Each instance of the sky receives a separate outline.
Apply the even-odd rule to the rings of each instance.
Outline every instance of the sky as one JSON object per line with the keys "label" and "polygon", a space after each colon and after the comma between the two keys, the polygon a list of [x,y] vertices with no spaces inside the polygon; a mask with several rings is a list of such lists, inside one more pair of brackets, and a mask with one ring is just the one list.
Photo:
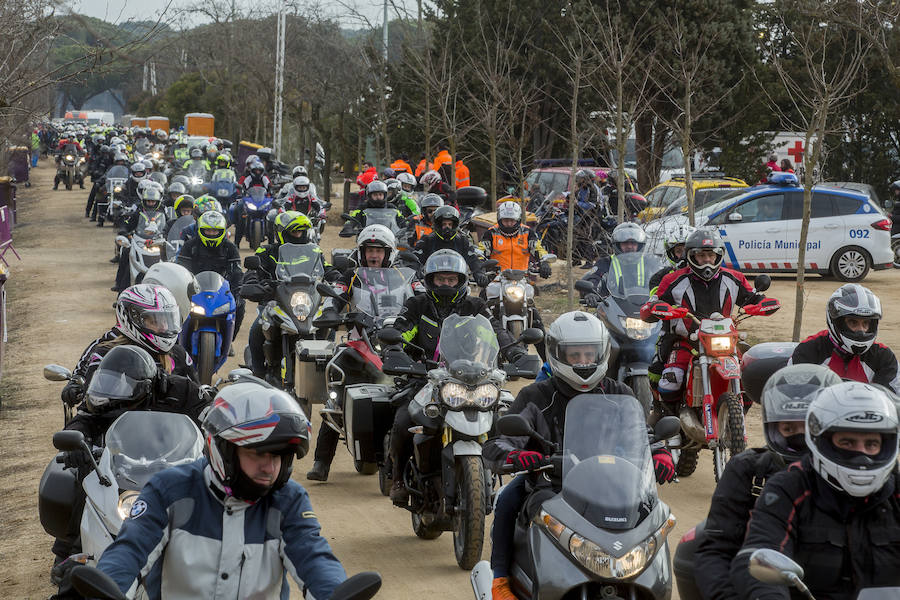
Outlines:
{"label": "sky", "polygon": [[[130,20],[156,20],[165,10],[170,19],[177,13],[178,8],[195,3],[190,0],[68,0],[67,4],[76,12],[111,22],[118,22]],[[352,10],[358,11],[364,18],[374,23],[382,22],[383,5],[380,0],[319,0],[319,4],[324,11],[333,15],[350,14]],[[401,10],[416,11],[416,0],[390,0],[390,18],[395,18],[397,9]],[[264,12],[268,12],[277,4],[277,0],[235,0],[238,5],[259,7],[262,3]],[[170,24],[174,27],[184,26],[192,27],[200,21],[189,23],[177,20]],[[348,17],[340,19],[346,26],[358,25],[359,21]],[[302,1],[298,4],[309,4]],[[299,3],[295,0],[291,3]]]}

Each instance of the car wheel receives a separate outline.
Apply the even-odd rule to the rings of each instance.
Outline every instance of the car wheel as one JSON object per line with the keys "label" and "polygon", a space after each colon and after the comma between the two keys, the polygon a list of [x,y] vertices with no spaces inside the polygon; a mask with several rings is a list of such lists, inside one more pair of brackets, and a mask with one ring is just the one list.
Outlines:
{"label": "car wheel", "polygon": [[858,282],[865,278],[870,268],[871,260],[867,252],[862,248],[855,246],[847,246],[837,251],[834,255],[831,261],[831,273],[839,280],[845,282]]}

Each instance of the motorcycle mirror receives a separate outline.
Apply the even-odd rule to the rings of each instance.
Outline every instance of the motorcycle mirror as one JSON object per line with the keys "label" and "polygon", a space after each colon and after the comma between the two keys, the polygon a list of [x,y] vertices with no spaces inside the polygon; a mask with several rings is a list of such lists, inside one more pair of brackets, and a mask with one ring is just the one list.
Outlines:
{"label": "motorcycle mirror", "polygon": [[244,377],[252,376],[252,370],[248,368],[237,368],[239,369],[234,369],[228,372],[227,381],[232,382],[236,381]]}
{"label": "motorcycle mirror", "polygon": [[680,419],[676,416],[667,416],[660,419],[654,426],[654,436],[657,441],[667,439],[677,434],[680,430]]}
{"label": "motorcycle mirror", "polygon": [[380,330],[377,335],[379,341],[386,345],[399,345],[403,343],[403,339],[401,333],[396,329],[391,327],[387,327]]}
{"label": "motorcycle mirror", "polygon": [[332,263],[335,268],[341,271],[347,270],[350,266],[350,261],[348,256],[344,255],[339,255],[332,258]]}
{"label": "motorcycle mirror", "polygon": [[330,285],[324,282],[320,282],[316,284],[316,290],[320,295],[329,297],[337,299],[341,298],[339,293]]}
{"label": "motorcycle mirror", "polygon": [[792,586],[801,581],[804,571],[798,564],[783,554],[771,549],[762,548],[754,551],[750,557],[749,566],[750,574],[759,581],[771,584]]}
{"label": "motorcycle mirror", "polygon": [[349,578],[335,588],[329,600],[368,600],[374,597],[381,587],[382,581],[380,574],[371,571],[356,574]]}
{"label": "motorcycle mirror", "polygon": [[591,282],[582,279],[575,282],[574,286],[575,290],[587,294],[596,292],[594,286]]}
{"label": "motorcycle mirror", "polygon": [[540,260],[549,264],[555,263],[558,259],[557,255],[556,254],[548,253]]}
{"label": "motorcycle mirror", "polygon": [[419,262],[418,257],[412,252],[407,250],[398,252],[398,258],[404,261],[416,264],[420,263]]}
{"label": "motorcycle mirror", "polygon": [[129,248],[131,244],[127,237],[123,236],[120,235],[115,238],[115,243],[121,247],[128,248]]}
{"label": "motorcycle mirror", "polygon": [[67,381],[72,377],[72,373],[64,367],[54,364],[44,366],[43,371],[43,375],[45,379],[52,381]]}
{"label": "motorcycle mirror", "polygon": [[85,443],[83,433],[76,430],[65,430],[54,433],[52,440],[53,446],[57,449],[65,452],[78,451],[82,450]]}
{"label": "motorcycle mirror", "polygon": [[501,417],[497,422],[497,431],[501,434],[507,436],[520,437],[525,436],[530,437],[534,432],[531,426],[525,418],[518,414],[508,414]]}
{"label": "motorcycle mirror", "polygon": [[95,598],[101,600],[123,600],[127,597],[120,590],[118,586],[112,578],[102,571],[94,567],[86,565],[80,565],[73,568],[71,572],[71,579],[73,586],[78,593],[87,598]]}
{"label": "motorcycle mirror", "polygon": [[488,260],[483,261],[483,269],[486,270],[490,270],[495,268],[499,265],[499,261],[492,259]]}
{"label": "motorcycle mirror", "polygon": [[757,292],[763,292],[769,289],[771,285],[771,277],[766,274],[761,274],[756,276],[754,280],[754,287]]}
{"label": "motorcycle mirror", "polygon": [[543,332],[537,328],[528,328],[523,330],[518,339],[518,342],[523,344],[532,345],[537,344],[543,340],[544,336]]}
{"label": "motorcycle mirror", "polygon": [[243,264],[245,269],[258,269],[260,262],[258,256],[253,255],[245,257]]}

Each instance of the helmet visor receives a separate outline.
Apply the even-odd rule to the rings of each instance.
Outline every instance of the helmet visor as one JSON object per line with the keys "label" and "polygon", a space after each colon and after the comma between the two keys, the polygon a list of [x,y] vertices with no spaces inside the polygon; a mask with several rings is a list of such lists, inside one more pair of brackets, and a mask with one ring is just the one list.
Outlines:
{"label": "helmet visor", "polygon": [[604,358],[604,352],[605,348],[599,343],[587,342],[579,343],[560,343],[556,345],[555,352],[556,357],[560,362],[573,367],[594,367],[600,363]]}
{"label": "helmet visor", "polygon": [[121,372],[104,369],[97,369],[92,378],[87,393],[92,399],[92,403],[98,406],[107,404],[109,400],[117,400],[132,399],[149,391],[142,389],[146,386],[147,380],[135,380]]}
{"label": "helmet visor", "polygon": [[137,324],[144,330],[156,335],[162,336],[171,335],[177,335],[181,329],[180,315],[176,304],[169,310],[150,311],[144,312],[140,315],[140,323]]}

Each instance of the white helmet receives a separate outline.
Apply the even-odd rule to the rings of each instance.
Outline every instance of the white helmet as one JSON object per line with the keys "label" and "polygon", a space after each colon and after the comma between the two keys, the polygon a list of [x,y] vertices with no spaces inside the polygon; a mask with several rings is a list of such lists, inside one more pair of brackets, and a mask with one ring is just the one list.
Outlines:
{"label": "white helmet", "polygon": [[[408,192],[413,190],[416,184],[416,180],[413,175],[405,171],[397,174],[396,178],[400,183],[403,190],[404,191]],[[405,187],[409,185],[409,188]]]}
{"label": "white helmet", "polygon": [[[580,311],[573,311],[559,316],[547,330],[546,339],[548,361],[554,377],[558,377],[578,392],[589,392],[597,386],[606,374],[610,352],[611,340],[606,326],[594,315]],[[573,346],[588,351],[579,357],[570,356],[569,351]]]}
{"label": "white helmet", "polygon": [[[832,295],[827,303],[826,318],[827,327],[833,343],[848,354],[862,354],[869,350],[877,336],[878,324],[882,316],[882,310],[880,300],[867,288],[858,284],[845,284],[837,289]],[[846,317],[855,317],[869,319],[870,325],[868,331],[855,332],[846,326]]]}
{"label": "white helmet", "polygon": [[[497,221],[498,227],[503,234],[510,236],[519,233],[522,214],[522,209],[520,203],[513,201],[506,201],[498,204],[497,215]],[[504,226],[500,221],[504,219],[513,219],[515,222],[514,226],[510,228]]]}
{"label": "white helmet", "polygon": [[132,180],[136,182],[140,182],[146,175],[147,171],[146,165],[141,161],[139,161],[132,164],[130,169],[131,171],[131,176]]}
{"label": "white helmet", "polygon": [[357,238],[357,261],[360,266],[364,265],[364,246],[372,246],[384,248],[387,250],[385,258],[381,267],[388,267],[392,265],[397,253],[395,235],[386,226],[378,224],[374,224],[366,227],[360,232]]}
{"label": "white helmet", "polygon": [[[832,486],[854,497],[865,497],[881,489],[896,468],[898,451],[898,420],[896,405],[886,394],[874,386],[857,382],[846,382],[823,389],[810,403],[806,418],[806,442],[810,450],[812,465],[818,474]],[[832,442],[833,435],[838,432],[850,432],[880,434],[881,442],[880,450],[874,454],[838,448]]]}
{"label": "white helmet", "polygon": [[308,177],[308,171],[306,167],[302,165],[296,165],[292,170],[292,178],[303,176]]}
{"label": "white helmet", "polygon": [[168,353],[177,341],[181,329],[180,310],[173,294],[166,288],[160,286],[141,283],[125,289],[119,294],[116,304],[117,328],[128,338],[153,352],[160,353]]}
{"label": "white helmet", "polygon": [[627,241],[634,242],[638,245],[637,252],[641,252],[645,246],[647,237],[645,232],[639,225],[630,222],[626,222],[618,225],[614,228],[611,234],[614,252],[617,254],[622,253],[621,244]]}
{"label": "white helmet", "polygon": [[298,176],[293,179],[292,185],[294,190],[294,195],[299,198],[304,199],[308,198],[309,194],[310,182],[309,178],[305,176]]}
{"label": "white helmet", "polygon": [[423,188],[426,192],[430,191],[433,186],[442,181],[442,178],[439,172],[434,170],[429,170],[422,175],[420,179],[420,183],[422,184]]}
{"label": "white helmet", "polygon": [[184,266],[171,262],[160,262],[151,266],[143,279],[143,283],[157,285],[164,287],[170,291],[174,297],[179,308],[182,323],[187,317],[191,308],[191,299],[199,290],[199,285],[194,275]]}
{"label": "white helmet", "polygon": [[674,248],[679,245],[685,245],[687,238],[697,229],[685,223],[674,222],[674,225],[666,228],[664,244],[664,249],[667,259],[674,265],[686,260],[686,251],[680,259],[676,257],[673,253]]}

